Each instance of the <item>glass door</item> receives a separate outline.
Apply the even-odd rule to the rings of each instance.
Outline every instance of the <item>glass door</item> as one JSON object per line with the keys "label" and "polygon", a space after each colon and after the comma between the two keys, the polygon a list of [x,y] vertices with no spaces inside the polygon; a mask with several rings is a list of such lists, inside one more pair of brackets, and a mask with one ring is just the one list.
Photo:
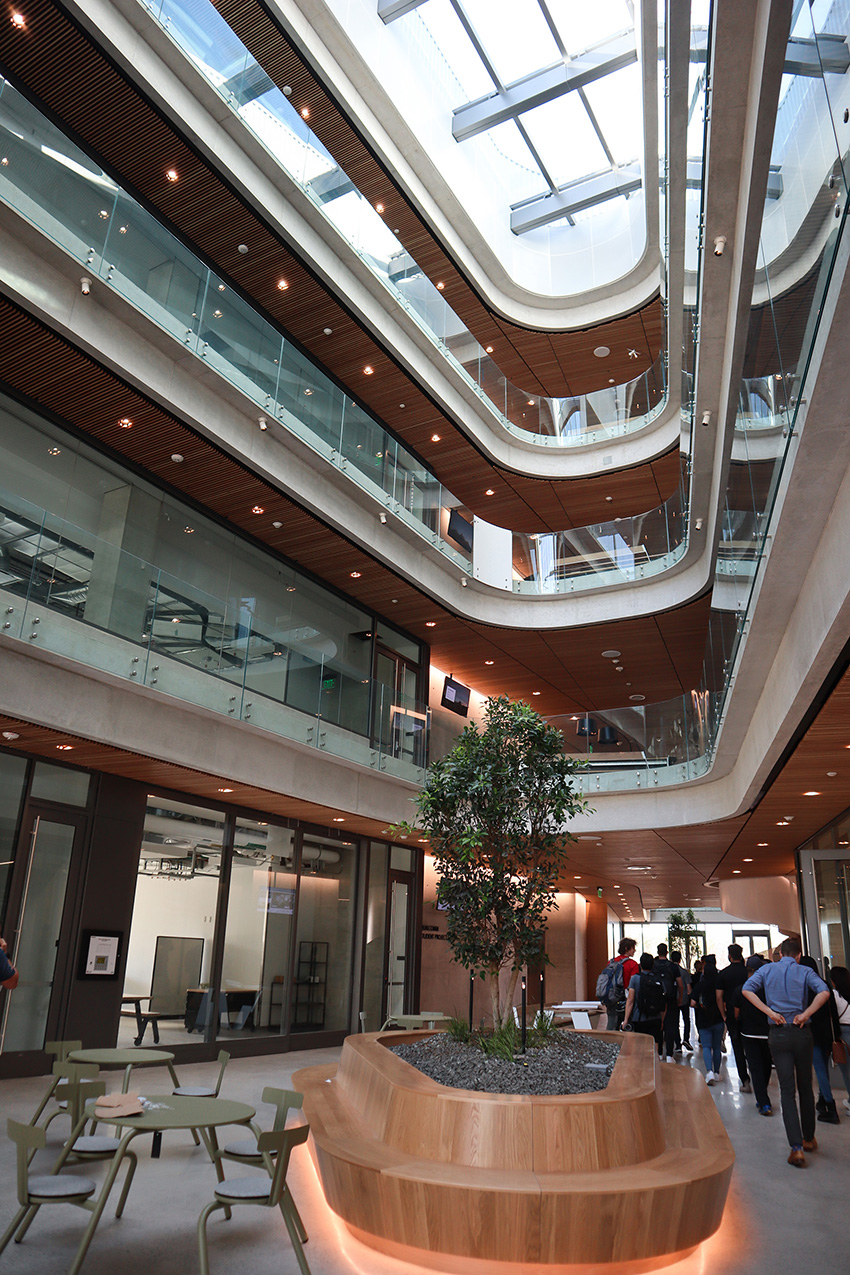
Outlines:
{"label": "glass door", "polygon": [[732,928],[732,941],[742,947],[745,960],[752,955],[771,951],[771,940],[769,930],[740,930]]}
{"label": "glass door", "polygon": [[42,1050],[46,1039],[61,1036],[59,1017],[63,986],[71,978],[72,940],[69,915],[74,894],[72,886],[78,874],[86,817],[53,813],[30,808],[25,819],[15,859],[9,905],[6,934],[12,960],[21,977],[17,989],[5,997],[0,1026],[0,1052]]}
{"label": "glass door", "polygon": [[411,896],[411,884],[409,874],[391,871],[389,877],[389,923],[387,933],[387,994],[386,1017],[404,1013],[408,1002],[409,970],[409,923]]}
{"label": "glass door", "polygon": [[382,752],[418,765],[423,765],[426,718],[423,705],[417,703],[417,667],[395,653],[377,645],[375,656],[375,694],[373,706],[373,742]]}

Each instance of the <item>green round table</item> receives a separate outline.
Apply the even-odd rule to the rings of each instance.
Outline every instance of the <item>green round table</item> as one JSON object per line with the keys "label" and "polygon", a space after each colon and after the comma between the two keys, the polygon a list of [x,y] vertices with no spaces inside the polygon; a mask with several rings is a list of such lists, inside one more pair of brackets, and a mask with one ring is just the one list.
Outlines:
{"label": "green round table", "polygon": [[167,1065],[175,1088],[179,1087],[179,1081],[172,1065],[175,1054],[164,1050],[137,1048],[95,1048],[74,1050],[68,1053],[68,1061],[94,1064],[104,1069],[124,1067],[125,1071],[122,1092],[128,1092],[130,1077],[134,1066],[163,1064]]}
{"label": "green round table", "polygon": [[[152,1133],[154,1142],[152,1157],[158,1156],[158,1142],[163,1132],[180,1129],[199,1129],[216,1171],[218,1181],[223,1181],[224,1175],[215,1130],[218,1125],[248,1125],[255,1115],[255,1109],[247,1104],[218,1098],[191,1097],[168,1094],[149,1094],[144,1100],[152,1106],[139,1115],[111,1116],[96,1110],[96,1102],[88,1103],[84,1114],[74,1129],[52,1171],[58,1173],[89,1120],[126,1129],[115,1152],[101,1190],[93,1206],[91,1219],[81,1240],[68,1275],[78,1275],[127,1149],[133,1139],[145,1133]],[[78,1054],[101,1054],[111,1051],[81,1050]],[[116,1051],[111,1052],[153,1053],[157,1051]]]}

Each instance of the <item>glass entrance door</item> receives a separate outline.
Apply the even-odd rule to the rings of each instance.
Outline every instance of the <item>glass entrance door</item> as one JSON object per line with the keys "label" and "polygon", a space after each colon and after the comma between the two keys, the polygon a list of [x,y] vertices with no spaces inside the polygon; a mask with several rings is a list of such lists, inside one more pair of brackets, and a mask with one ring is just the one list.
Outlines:
{"label": "glass entrance door", "polygon": [[408,970],[408,941],[409,931],[410,885],[406,874],[391,872],[389,882],[389,912],[387,970],[387,999],[386,1018],[405,1012],[409,979]]}
{"label": "glass entrance door", "polygon": [[373,708],[373,739],[376,746],[393,757],[403,759],[417,765],[423,764],[426,719],[421,704],[416,703],[417,673],[416,667],[394,652],[376,646],[375,663],[375,696]]}
{"label": "glass entrance door", "polygon": [[14,867],[6,934],[13,962],[21,976],[17,989],[5,997],[0,1028],[0,1052],[41,1050],[47,1038],[59,1035],[59,1008],[63,999],[60,991],[70,976],[71,940],[66,922],[71,883],[77,866],[85,817],[48,815],[31,810],[23,826]]}
{"label": "glass entrance door", "polygon": [[732,941],[740,945],[743,949],[744,959],[752,955],[771,951],[771,940],[769,930],[739,930],[733,928]]}

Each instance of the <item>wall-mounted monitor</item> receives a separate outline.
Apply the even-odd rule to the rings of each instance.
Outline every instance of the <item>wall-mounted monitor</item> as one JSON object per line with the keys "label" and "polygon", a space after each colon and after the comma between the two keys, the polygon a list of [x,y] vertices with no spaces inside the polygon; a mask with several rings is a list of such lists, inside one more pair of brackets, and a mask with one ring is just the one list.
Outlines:
{"label": "wall-mounted monitor", "polygon": [[441,706],[465,718],[468,714],[470,695],[470,688],[456,681],[450,677],[446,675],[441,700]]}
{"label": "wall-mounted monitor", "polygon": [[447,532],[449,538],[455,540],[467,553],[471,554],[473,550],[474,529],[473,524],[463,517],[458,511],[454,509],[450,511]]}

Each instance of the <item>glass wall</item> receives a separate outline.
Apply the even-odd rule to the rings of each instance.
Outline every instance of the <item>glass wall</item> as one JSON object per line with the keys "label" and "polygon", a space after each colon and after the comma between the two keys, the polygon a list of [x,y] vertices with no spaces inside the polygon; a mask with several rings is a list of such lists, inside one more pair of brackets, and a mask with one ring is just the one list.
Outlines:
{"label": "glass wall", "polygon": [[355,844],[305,832],[301,852],[301,872],[290,1011],[290,1029],[292,1033],[346,1030],[350,1021],[356,851]]}
{"label": "glass wall", "polygon": [[5,755],[0,757],[0,932],[8,941],[11,955],[12,944],[4,929],[7,904],[13,869],[20,817],[23,803],[27,764],[24,758]]}
{"label": "glass wall", "polygon": [[[402,649],[411,674],[402,699],[373,674],[376,617],[293,568],[288,563],[214,522],[6,398],[0,398],[4,490],[0,490],[0,590],[9,604],[9,636],[22,635],[27,606],[39,616],[39,645],[80,659],[82,650],[93,665],[280,734],[372,765],[374,751],[382,753],[395,771],[418,779],[426,758],[428,709],[416,696],[423,649],[414,639],[386,630],[395,650]],[[91,641],[83,648],[71,620],[87,625]],[[408,747],[404,727],[415,728],[417,748]]]}
{"label": "glass wall", "polygon": [[807,951],[822,967],[839,965],[850,969],[850,810],[845,812],[802,847],[798,855]]}

